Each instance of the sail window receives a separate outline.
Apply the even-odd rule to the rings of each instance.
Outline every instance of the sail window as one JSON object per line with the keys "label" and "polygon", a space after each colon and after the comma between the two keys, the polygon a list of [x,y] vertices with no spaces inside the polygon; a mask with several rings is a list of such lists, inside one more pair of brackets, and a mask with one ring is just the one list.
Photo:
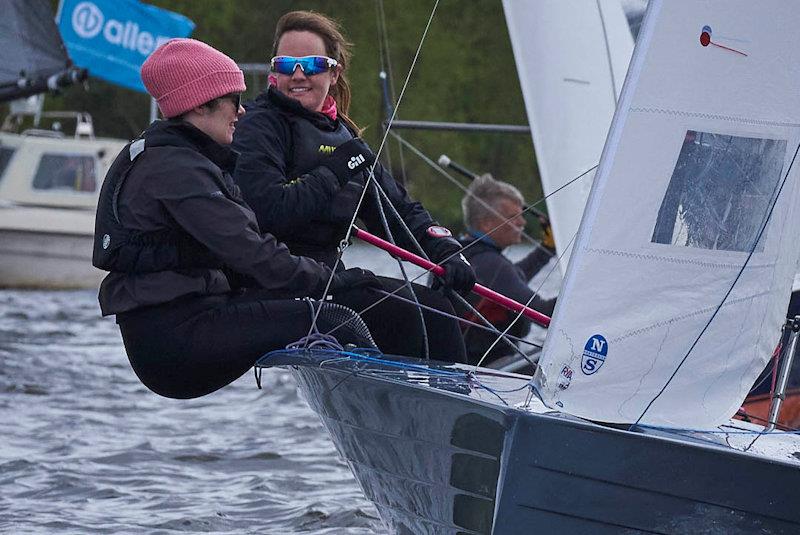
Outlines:
{"label": "sail window", "polygon": [[9,147],[0,147],[0,179],[2,179],[4,173],[14,153],[14,149]]}
{"label": "sail window", "polygon": [[[652,236],[653,243],[717,250],[748,252],[752,250],[776,193],[784,163],[786,148],[786,140],[754,138],[688,130],[685,137],[657,216]],[[754,248],[757,252],[763,250],[764,239]]]}
{"label": "sail window", "polygon": [[94,193],[97,186],[95,158],[91,155],[81,154],[54,154],[50,153],[42,156],[33,181],[33,188],[39,190],[51,190],[70,191],[82,193]]}

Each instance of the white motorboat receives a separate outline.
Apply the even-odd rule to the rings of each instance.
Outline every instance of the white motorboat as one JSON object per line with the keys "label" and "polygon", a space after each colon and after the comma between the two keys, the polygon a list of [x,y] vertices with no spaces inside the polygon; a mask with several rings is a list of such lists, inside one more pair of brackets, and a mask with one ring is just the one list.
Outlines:
{"label": "white motorboat", "polygon": [[0,131],[0,287],[43,288],[84,288],[97,286],[104,274],[91,265],[95,210],[101,184],[108,167],[124,145],[122,140],[94,138],[88,116],[80,113],[76,137],[67,137],[59,132],[44,130],[31,130],[18,134]]}
{"label": "white motorboat", "polygon": [[[4,52],[0,64],[0,102],[10,102],[10,111],[0,131],[0,287],[55,288],[97,287],[102,275],[91,263],[94,216],[101,183],[108,167],[124,144],[121,140],[95,138],[90,116],[84,113],[42,112],[42,92],[57,90],[86,78],[86,71],[72,66],[54,22],[50,3],[45,0],[9,3],[0,24],[0,45]],[[68,120],[75,122],[74,135],[66,136],[60,125]],[[52,120],[52,129],[39,128],[44,120]]]}

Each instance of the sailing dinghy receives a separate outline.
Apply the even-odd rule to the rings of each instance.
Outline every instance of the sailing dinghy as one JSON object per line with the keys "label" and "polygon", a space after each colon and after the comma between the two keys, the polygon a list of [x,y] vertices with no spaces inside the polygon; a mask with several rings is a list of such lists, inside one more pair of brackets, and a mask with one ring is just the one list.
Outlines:
{"label": "sailing dinghy", "polygon": [[800,436],[731,419],[778,340],[800,246],[793,233],[800,218],[797,153],[800,142],[800,37],[794,30],[800,20],[800,9],[785,0],[706,0],[651,0],[587,204],[535,378],[411,359],[395,359],[358,350],[294,349],[265,355],[258,366],[289,366],[311,407],[320,415],[337,448],[391,533],[504,534],[529,533],[798,533],[800,516],[795,492],[800,486]]}

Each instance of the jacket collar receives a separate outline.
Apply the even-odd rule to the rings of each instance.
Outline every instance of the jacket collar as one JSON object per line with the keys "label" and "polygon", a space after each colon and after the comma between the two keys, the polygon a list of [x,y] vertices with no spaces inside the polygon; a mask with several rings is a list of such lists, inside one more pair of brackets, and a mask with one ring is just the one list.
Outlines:
{"label": "jacket collar", "polygon": [[198,152],[210,160],[216,165],[225,171],[232,172],[235,167],[238,153],[229,147],[218,143],[192,124],[179,119],[170,119],[168,120],[158,120],[152,123],[142,135],[146,141],[146,146],[172,146],[189,148]]}
{"label": "jacket collar", "polygon": [[500,251],[502,250],[491,237],[487,234],[483,232],[474,229],[468,228],[465,233],[472,241],[477,241]]}
{"label": "jacket collar", "polygon": [[274,107],[286,113],[304,118],[310,121],[318,128],[329,130],[334,130],[338,128],[339,120],[334,120],[325,114],[308,110],[301,105],[298,101],[287,96],[271,85],[265,92],[263,92],[256,98],[256,102],[259,106],[266,107]]}
{"label": "jacket collar", "polygon": [[484,234],[480,235],[476,235],[469,231],[466,231],[458,236],[458,240],[462,246],[467,247],[463,253],[469,257],[483,251],[490,250],[500,252],[502,251],[494,242],[491,238]]}

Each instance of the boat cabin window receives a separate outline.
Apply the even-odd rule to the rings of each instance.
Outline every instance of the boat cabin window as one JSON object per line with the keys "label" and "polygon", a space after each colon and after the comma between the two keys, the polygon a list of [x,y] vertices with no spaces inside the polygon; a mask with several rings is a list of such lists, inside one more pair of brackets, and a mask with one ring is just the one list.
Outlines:
{"label": "boat cabin window", "polygon": [[786,154],[786,140],[742,137],[724,134],[687,130],[679,154],[656,219],[651,241],[655,243],[715,250],[746,252],[762,252],[764,247],[764,238],[758,239],[777,193]]}
{"label": "boat cabin window", "polygon": [[91,155],[81,154],[51,154],[42,155],[33,182],[33,188],[37,190],[55,190],[94,193],[97,187],[95,158]]}
{"label": "boat cabin window", "polygon": [[9,147],[0,147],[0,179],[1,179],[14,153],[14,149]]}

